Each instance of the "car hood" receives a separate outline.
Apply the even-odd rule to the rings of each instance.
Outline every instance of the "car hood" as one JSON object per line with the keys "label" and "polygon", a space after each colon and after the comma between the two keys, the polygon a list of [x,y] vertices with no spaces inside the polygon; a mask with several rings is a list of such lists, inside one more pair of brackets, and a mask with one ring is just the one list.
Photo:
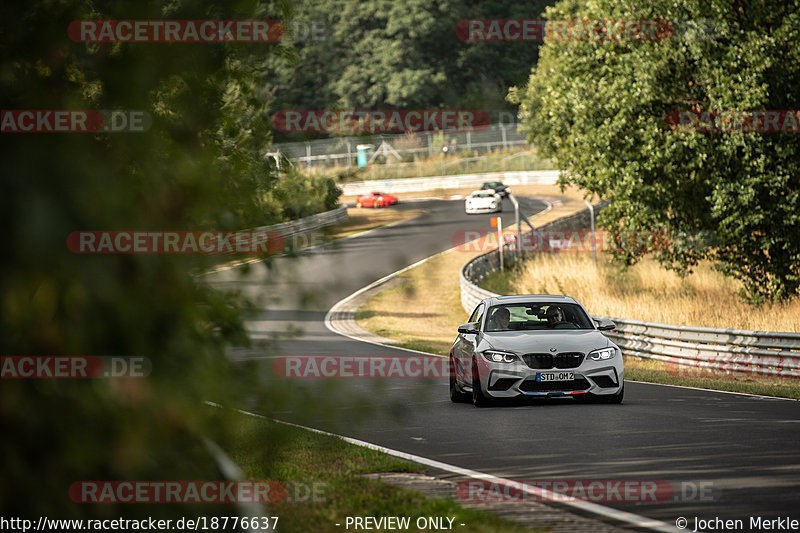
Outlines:
{"label": "car hood", "polygon": [[555,348],[557,352],[580,352],[587,353],[593,350],[610,346],[612,343],[598,330],[530,330],[526,331],[517,331],[485,333],[477,349],[481,351],[492,348],[494,349],[511,351],[519,354],[530,353],[543,353],[550,352],[551,348]]}

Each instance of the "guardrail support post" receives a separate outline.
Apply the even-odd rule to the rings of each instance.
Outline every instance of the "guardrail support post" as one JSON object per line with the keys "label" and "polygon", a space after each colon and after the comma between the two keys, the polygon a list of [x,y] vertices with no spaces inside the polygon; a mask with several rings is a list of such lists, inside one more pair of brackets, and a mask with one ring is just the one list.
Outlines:
{"label": "guardrail support post", "polygon": [[590,213],[590,226],[592,237],[592,244],[593,260],[596,265],[596,261],[597,263],[596,248],[595,226],[594,217],[594,212],[593,205],[589,201],[585,200],[584,201],[588,208]]}
{"label": "guardrail support post", "polygon": [[514,206],[515,214],[515,219],[517,228],[516,245],[516,255],[517,259],[520,259],[522,255],[522,250],[521,237],[522,233],[521,228],[521,221],[519,208],[519,204],[513,194],[509,193],[508,196]]}

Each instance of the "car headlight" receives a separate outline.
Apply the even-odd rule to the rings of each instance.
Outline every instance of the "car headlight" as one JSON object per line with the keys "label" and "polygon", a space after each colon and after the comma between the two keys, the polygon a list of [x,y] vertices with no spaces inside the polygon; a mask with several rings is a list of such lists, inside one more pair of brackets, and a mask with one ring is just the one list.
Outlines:
{"label": "car headlight", "polygon": [[511,363],[517,361],[518,359],[516,355],[512,353],[508,352],[493,350],[487,350],[483,352],[484,358],[491,362],[506,363]]}
{"label": "car headlight", "polygon": [[596,361],[610,359],[614,357],[616,353],[616,349],[614,347],[605,348],[596,350],[589,353],[589,358]]}

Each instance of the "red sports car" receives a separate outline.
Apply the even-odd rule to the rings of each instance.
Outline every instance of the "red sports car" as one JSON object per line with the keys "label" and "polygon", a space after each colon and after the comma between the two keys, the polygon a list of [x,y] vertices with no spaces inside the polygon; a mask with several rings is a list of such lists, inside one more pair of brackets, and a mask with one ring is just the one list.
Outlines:
{"label": "red sports car", "polygon": [[367,195],[359,195],[356,201],[356,207],[386,207],[392,205],[396,205],[398,202],[398,198],[391,194],[387,194],[375,191]]}

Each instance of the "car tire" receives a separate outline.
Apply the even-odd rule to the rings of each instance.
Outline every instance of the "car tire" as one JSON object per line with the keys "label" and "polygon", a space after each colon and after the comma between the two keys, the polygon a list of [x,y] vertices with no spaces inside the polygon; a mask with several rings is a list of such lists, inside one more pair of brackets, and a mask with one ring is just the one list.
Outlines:
{"label": "car tire", "polygon": [[605,396],[601,397],[603,403],[612,404],[620,404],[623,402],[624,394],[624,382],[623,384],[618,392],[612,395]]}
{"label": "car tire", "polygon": [[454,357],[450,356],[450,365],[449,388],[450,398],[453,403],[470,403],[472,399],[471,395],[461,390],[458,386],[456,379],[456,370]]}
{"label": "car tire", "polygon": [[477,361],[473,358],[472,365],[472,402],[474,406],[479,408],[488,407],[491,405],[491,401],[488,397],[484,395],[481,389]]}
{"label": "car tire", "polygon": [[361,208],[362,206],[361,202],[356,202],[356,204],[355,204],[357,208]]}

